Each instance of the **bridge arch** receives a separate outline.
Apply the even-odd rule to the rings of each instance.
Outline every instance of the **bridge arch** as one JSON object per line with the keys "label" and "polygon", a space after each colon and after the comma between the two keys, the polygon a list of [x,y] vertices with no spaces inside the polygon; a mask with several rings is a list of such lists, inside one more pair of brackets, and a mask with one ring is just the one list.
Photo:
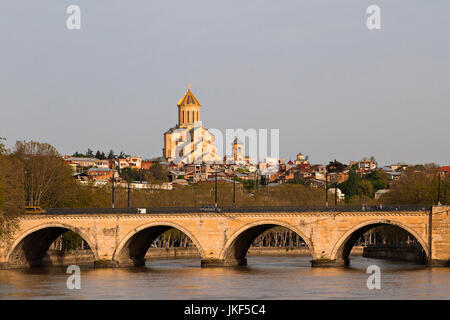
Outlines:
{"label": "bridge arch", "polygon": [[342,262],[346,265],[350,264],[348,259],[350,252],[356,241],[366,232],[375,227],[383,225],[389,225],[398,227],[406,231],[414,237],[420,244],[425,253],[427,259],[429,259],[429,249],[426,241],[413,229],[407,225],[401,222],[393,220],[387,219],[378,219],[364,222],[353,227],[344,234],[334,245],[332,249],[330,257],[332,261]]}
{"label": "bridge arch", "polygon": [[239,265],[245,265],[246,261],[245,257],[251,245],[256,238],[263,233],[268,230],[275,227],[283,227],[292,231],[299,235],[306,244],[313,258],[316,256],[313,245],[309,238],[300,230],[291,224],[276,220],[263,220],[247,224],[235,231],[225,243],[219,255],[219,260],[224,261],[226,266],[228,260],[230,265],[236,264]]}
{"label": "bridge arch", "polygon": [[193,233],[177,223],[169,222],[154,222],[150,223],[147,223],[133,229],[133,230],[123,237],[113,254],[113,260],[121,266],[140,266],[145,265],[145,255],[153,242],[156,238],[166,231],[174,228],[184,233],[194,244],[198,251],[200,256],[204,258],[204,251],[201,244],[193,234]]}
{"label": "bridge arch", "polygon": [[91,249],[95,260],[97,260],[98,256],[95,244],[96,242],[91,239],[89,235],[82,231],[78,228],[64,223],[55,223],[44,223],[27,230],[18,236],[10,246],[7,252],[7,263],[12,267],[23,267],[21,266],[37,267],[42,265],[42,259],[46,253],[50,245],[61,235],[68,231],[72,231],[82,237],[87,243]]}

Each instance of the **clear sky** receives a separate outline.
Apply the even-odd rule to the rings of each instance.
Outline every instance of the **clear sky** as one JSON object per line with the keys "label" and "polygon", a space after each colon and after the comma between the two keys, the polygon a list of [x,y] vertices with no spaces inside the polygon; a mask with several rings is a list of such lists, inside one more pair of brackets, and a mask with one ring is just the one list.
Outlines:
{"label": "clear sky", "polygon": [[[35,140],[52,144],[63,154],[94,149],[122,151],[144,157],[160,156],[163,145],[163,133],[177,122],[177,103],[191,82],[193,92],[202,104],[202,121],[207,128],[273,128],[280,129],[280,156],[292,160],[298,152],[308,155],[312,163],[323,163],[335,159],[346,162],[374,155],[381,165],[396,162],[450,164],[450,39],[450,0],[398,0],[394,1],[334,0],[310,0],[182,1],[42,0],[37,1],[1,1],[0,6],[0,136],[6,137],[9,147],[17,140]],[[68,30],[66,9],[71,3],[81,7],[81,30]],[[381,30],[368,30],[366,9],[371,3],[381,7]]]}

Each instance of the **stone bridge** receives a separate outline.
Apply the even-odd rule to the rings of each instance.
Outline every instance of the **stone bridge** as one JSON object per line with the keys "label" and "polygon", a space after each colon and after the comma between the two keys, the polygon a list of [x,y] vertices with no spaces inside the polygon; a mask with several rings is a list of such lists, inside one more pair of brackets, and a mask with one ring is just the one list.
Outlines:
{"label": "stone bridge", "polygon": [[417,239],[424,251],[429,265],[450,266],[450,206],[438,206],[430,210],[354,211],[345,211],[245,212],[200,212],[139,214],[135,213],[59,214],[24,215],[20,217],[16,231],[9,238],[0,240],[0,268],[36,267],[40,265],[51,243],[59,236],[69,230],[76,232],[89,244],[95,258],[95,266],[104,267],[139,266],[145,263],[145,255],[151,244],[157,237],[168,229],[175,228],[186,234],[193,242],[202,258],[201,266],[227,266],[246,265],[246,253],[254,239],[263,232],[275,226],[283,226],[297,233],[307,244],[311,254],[313,266],[344,266],[349,264],[349,254],[354,244],[367,230],[380,225],[395,225],[405,230]]}

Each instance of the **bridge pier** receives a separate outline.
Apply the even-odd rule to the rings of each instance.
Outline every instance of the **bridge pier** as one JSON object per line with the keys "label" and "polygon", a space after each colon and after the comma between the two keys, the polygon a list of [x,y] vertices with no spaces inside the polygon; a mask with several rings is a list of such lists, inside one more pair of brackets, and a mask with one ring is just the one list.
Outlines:
{"label": "bridge pier", "polygon": [[247,265],[247,260],[246,258],[243,258],[239,259],[225,259],[227,260],[219,259],[202,259],[201,262],[201,267],[228,267],[243,266]]}
{"label": "bridge pier", "polygon": [[329,259],[315,259],[311,261],[311,266],[314,267],[345,267],[349,266],[350,260],[350,259],[333,260]]}
{"label": "bridge pier", "polygon": [[111,260],[97,260],[95,261],[94,262],[94,267],[97,268],[115,268],[119,267],[119,263],[117,261]]}
{"label": "bridge pier", "polygon": [[7,262],[4,262],[0,263],[0,270],[5,270],[20,269],[31,268],[35,267],[39,267],[38,265],[30,266],[32,265],[24,264],[16,264]]}
{"label": "bridge pier", "polygon": [[135,258],[137,259],[133,259],[121,260],[122,261],[104,259],[100,260],[96,260],[94,263],[94,267],[97,268],[119,268],[134,267],[145,266],[145,263],[146,259],[144,258]]}
{"label": "bridge pier", "polygon": [[429,262],[428,261],[428,266],[431,267],[450,267],[450,259],[446,260],[445,260],[434,259]]}

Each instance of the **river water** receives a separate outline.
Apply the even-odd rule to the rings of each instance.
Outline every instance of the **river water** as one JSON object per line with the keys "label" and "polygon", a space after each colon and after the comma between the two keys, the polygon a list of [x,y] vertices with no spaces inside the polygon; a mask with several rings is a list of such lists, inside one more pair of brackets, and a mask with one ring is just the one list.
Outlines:
{"label": "river water", "polygon": [[[201,268],[199,259],[154,260],[147,263],[146,267],[107,269],[97,269],[90,267],[81,267],[81,289],[68,290],[66,283],[69,276],[64,267],[57,267],[15,270],[0,270],[0,299],[450,299],[450,268],[430,268],[416,264],[364,258],[359,256],[351,257],[351,268],[310,268],[310,257],[248,257],[248,266],[232,268]],[[379,265],[381,272],[381,288],[372,290],[367,289],[367,280],[370,275],[366,273],[368,265]]]}

